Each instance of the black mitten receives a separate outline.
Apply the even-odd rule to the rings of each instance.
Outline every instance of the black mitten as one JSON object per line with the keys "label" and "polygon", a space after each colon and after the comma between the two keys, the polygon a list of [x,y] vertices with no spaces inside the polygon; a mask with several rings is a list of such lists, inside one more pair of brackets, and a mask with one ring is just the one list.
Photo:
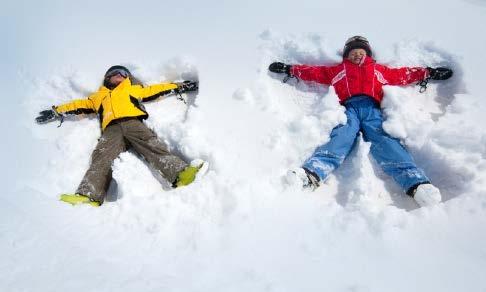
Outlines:
{"label": "black mitten", "polygon": [[429,75],[430,79],[437,80],[444,80],[448,79],[453,75],[453,71],[451,69],[443,67],[439,67],[435,68],[427,67],[428,72],[429,70]]}
{"label": "black mitten", "polygon": [[275,62],[269,65],[269,71],[276,73],[283,73],[288,75],[292,75],[290,73],[291,65],[289,65],[279,62]]}

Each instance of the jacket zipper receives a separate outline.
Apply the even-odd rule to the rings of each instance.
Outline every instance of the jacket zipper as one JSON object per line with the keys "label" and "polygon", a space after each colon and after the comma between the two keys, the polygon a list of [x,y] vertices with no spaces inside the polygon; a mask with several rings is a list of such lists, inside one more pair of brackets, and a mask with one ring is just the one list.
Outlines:
{"label": "jacket zipper", "polygon": [[363,79],[365,75],[365,71],[364,66],[363,67],[360,63],[360,72],[359,70],[360,74],[359,73],[360,77],[359,79],[360,83],[360,94],[364,94],[365,93],[364,90],[364,84]]}
{"label": "jacket zipper", "polygon": [[112,91],[111,93],[110,91],[110,104],[113,120],[116,118],[115,113],[113,107],[113,106]]}

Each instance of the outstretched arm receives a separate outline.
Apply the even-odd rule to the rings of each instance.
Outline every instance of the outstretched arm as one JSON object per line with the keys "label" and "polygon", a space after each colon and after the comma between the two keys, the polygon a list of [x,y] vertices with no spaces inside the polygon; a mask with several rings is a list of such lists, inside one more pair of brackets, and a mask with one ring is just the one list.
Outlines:
{"label": "outstretched arm", "polygon": [[161,83],[145,87],[139,86],[141,85],[132,86],[130,93],[130,95],[140,100],[145,102],[154,100],[162,96],[167,95],[174,92],[178,87],[178,85],[174,83]]}
{"label": "outstretched arm", "polygon": [[381,65],[379,65],[378,69],[378,73],[376,72],[378,78],[380,82],[384,84],[397,85],[406,85],[414,82],[421,81],[420,85],[422,86],[421,92],[425,91],[427,83],[429,79],[436,80],[444,80],[448,79],[453,76],[453,71],[451,69],[443,67],[433,68],[429,67],[425,68],[419,67],[413,67],[391,68]]}
{"label": "outstretched arm", "polygon": [[178,94],[190,91],[194,91],[198,90],[198,81],[183,81],[185,82],[165,83],[157,84],[146,87],[138,86],[133,86],[130,94],[140,100],[144,102],[151,101],[156,99],[162,96],[167,95],[171,93],[178,93]]}
{"label": "outstretched arm", "polygon": [[97,112],[90,98],[86,99],[80,99],[69,102],[58,106],[54,106],[50,109],[41,111],[36,119],[36,123],[42,124],[53,121],[58,119],[62,119],[65,114],[84,114]]}
{"label": "outstretched arm", "polygon": [[[426,79],[429,75],[429,71],[425,68],[419,67],[411,67],[391,68],[381,65],[377,65],[378,73],[376,73],[379,81],[384,84],[395,85],[405,85],[409,84]],[[379,76],[380,72],[382,76]]]}
{"label": "outstretched arm", "polygon": [[324,66],[320,66],[298,65],[292,65],[290,71],[291,75],[303,80],[308,81],[312,81],[323,84],[327,85],[331,85],[333,76],[333,71],[332,67]]}
{"label": "outstretched arm", "polygon": [[90,98],[86,98],[88,99],[77,99],[61,105],[53,107],[58,114],[87,114],[96,112],[96,110],[92,101]]}
{"label": "outstretched arm", "polygon": [[312,81],[317,82],[323,84],[330,85],[332,80],[333,72],[332,67],[322,66],[296,65],[290,65],[279,62],[275,62],[269,65],[269,71],[276,73],[284,73],[292,77],[296,77],[303,80],[308,81]]}

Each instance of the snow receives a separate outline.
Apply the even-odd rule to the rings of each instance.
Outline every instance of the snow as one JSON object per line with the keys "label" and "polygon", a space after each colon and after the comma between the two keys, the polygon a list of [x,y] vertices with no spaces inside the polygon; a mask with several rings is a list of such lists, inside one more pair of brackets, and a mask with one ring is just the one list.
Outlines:
{"label": "snow", "polygon": [[[226,3],[188,1],[181,3],[143,2],[143,13],[122,2],[32,3],[26,10],[19,4],[5,4],[0,29],[7,41],[0,53],[5,70],[0,75],[5,89],[2,130],[7,135],[2,147],[4,193],[0,215],[0,291],[405,291],[485,291],[486,249],[486,151],[484,76],[481,50],[486,49],[486,38],[482,32],[486,7],[482,1],[412,1],[403,6],[398,2],[375,0],[368,2],[323,3],[278,1]],[[326,142],[333,127],[347,120],[333,89],[290,79],[287,83],[266,70],[270,62],[325,64],[339,62],[343,40],[354,34],[368,35],[378,61],[391,66],[448,66],[454,69],[454,77],[446,82],[430,82],[426,93],[419,93],[417,86],[387,87],[382,107],[386,116],[385,131],[400,138],[443,195],[443,204],[422,208],[404,194],[370,157],[369,144],[361,138],[351,154],[320,188],[313,192],[284,183],[287,171],[300,165],[318,145]],[[101,76],[110,65],[121,62],[147,83],[198,78],[201,89],[186,114],[184,105],[174,97],[146,104],[150,117],[146,122],[172,149],[189,160],[200,157],[210,162],[210,169],[203,179],[183,188],[173,190],[131,151],[121,154],[112,167],[114,180],[106,203],[100,209],[87,206],[72,207],[58,201],[59,194],[74,191],[82,177],[101,131],[96,117],[70,117],[58,128],[58,122],[40,126],[33,121],[38,111],[72,99],[83,97],[98,88]]]}

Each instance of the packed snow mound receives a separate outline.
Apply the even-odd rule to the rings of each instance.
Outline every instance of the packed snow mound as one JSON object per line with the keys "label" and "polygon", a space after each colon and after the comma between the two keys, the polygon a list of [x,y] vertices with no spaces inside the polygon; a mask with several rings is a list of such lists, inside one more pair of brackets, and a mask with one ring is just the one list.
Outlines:
{"label": "packed snow mound", "polygon": [[[266,31],[260,35],[260,60],[253,83],[229,90],[224,84],[205,84],[213,72],[200,70],[196,61],[182,57],[154,66],[138,63],[125,64],[146,83],[201,78],[200,91],[187,109],[174,96],[147,104],[150,117],[146,122],[170,148],[188,160],[202,158],[210,162],[211,168],[203,180],[182,188],[172,189],[132,152],[123,153],[113,164],[113,182],[108,200],[101,208],[75,207],[57,202],[59,193],[74,191],[88,166],[90,154],[100,136],[99,123],[95,117],[71,117],[60,127],[55,123],[41,126],[33,124],[33,118],[39,110],[76,98],[81,98],[96,90],[101,79],[78,72],[68,72],[36,80],[37,87],[24,105],[32,120],[29,125],[43,153],[42,176],[29,182],[33,198],[22,207],[32,207],[39,228],[32,230],[32,240],[16,236],[10,240],[30,247],[48,229],[58,244],[51,247],[43,240],[42,251],[54,258],[40,270],[28,265],[30,259],[7,256],[5,263],[21,262],[25,270],[18,272],[36,274],[31,282],[44,286],[51,273],[57,273],[56,289],[121,291],[169,289],[175,291],[368,291],[418,291],[455,291],[454,279],[463,278],[465,291],[474,283],[483,282],[480,273],[485,263],[477,260],[484,252],[485,233],[475,233],[477,227],[486,225],[486,171],[486,134],[475,122],[482,116],[485,103],[466,93],[457,57],[429,43],[417,42],[400,43],[376,54],[378,61],[393,66],[450,66],[456,73],[447,83],[431,82],[425,94],[418,93],[418,86],[388,87],[382,106],[387,118],[384,129],[404,142],[418,163],[442,192],[444,203],[430,208],[418,208],[374,162],[369,153],[370,145],[361,139],[343,165],[314,193],[283,183],[287,170],[299,166],[319,144],[326,143],[333,127],[347,120],[334,91],[316,84],[293,80],[282,83],[282,77],[268,72],[270,62],[328,64],[340,62],[339,46],[321,35],[313,34],[293,36]],[[443,256],[449,250],[442,244],[454,236],[457,254]],[[117,279],[102,278],[98,271],[110,271]],[[4,283],[15,287],[16,277],[10,277]],[[42,255],[36,255],[32,262],[44,262]],[[422,283],[431,289],[417,289],[416,283]],[[231,91],[230,97],[217,93]],[[71,279],[74,270],[77,278],[90,281]],[[474,247],[470,253],[461,247]],[[21,207],[13,205],[9,212]]]}

